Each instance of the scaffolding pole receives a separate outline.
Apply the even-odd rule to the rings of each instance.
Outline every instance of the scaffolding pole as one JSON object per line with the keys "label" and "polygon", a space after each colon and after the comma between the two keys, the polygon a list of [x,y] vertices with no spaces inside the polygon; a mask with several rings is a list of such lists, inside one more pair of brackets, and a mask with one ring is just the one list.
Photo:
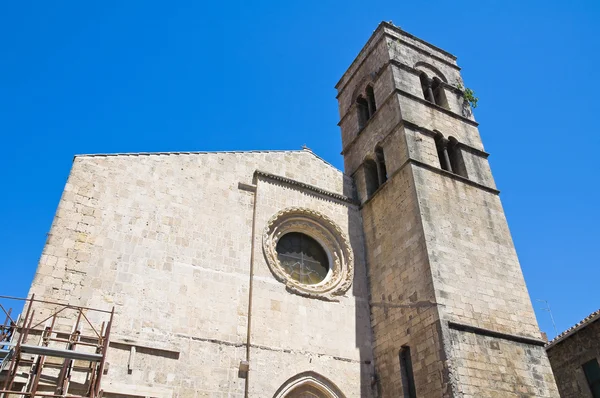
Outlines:
{"label": "scaffolding pole", "polygon": [[[37,299],[33,295],[29,298],[23,299],[7,296],[0,296],[0,298],[25,301],[25,315],[14,321],[9,310],[0,305],[0,309],[6,314],[4,324],[0,326],[0,375],[3,379],[0,391],[0,398],[6,398],[11,395],[28,397],[75,398],[99,398],[102,394],[101,381],[108,349],[110,332],[114,316],[114,306],[110,311]],[[61,322],[70,319],[75,321],[70,331],[65,330]],[[96,313],[96,318],[104,318],[99,327],[90,321],[92,313]],[[31,335],[40,335],[37,344],[28,341]],[[84,381],[73,386],[71,382],[74,377]],[[75,361],[87,363],[84,367]],[[38,327],[45,323],[44,328]]]}

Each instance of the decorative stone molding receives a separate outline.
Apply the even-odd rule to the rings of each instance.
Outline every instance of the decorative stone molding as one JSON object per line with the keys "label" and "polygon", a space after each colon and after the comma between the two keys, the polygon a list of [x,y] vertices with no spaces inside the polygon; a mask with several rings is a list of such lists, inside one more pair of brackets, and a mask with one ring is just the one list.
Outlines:
{"label": "decorative stone molding", "polygon": [[255,171],[255,176],[261,177],[274,182],[285,184],[292,187],[308,190],[326,197],[332,198],[337,200],[351,204],[357,205],[358,203],[354,200],[346,196],[322,189],[318,187],[288,178],[281,176],[265,172],[258,170]]}
{"label": "decorative stone molding", "polygon": [[[316,211],[307,208],[291,207],[277,213],[268,221],[263,234],[263,249],[269,268],[277,280],[285,284],[287,289],[293,293],[308,297],[333,301],[337,301],[337,297],[344,294],[352,284],[354,273],[354,259],[352,250],[346,235],[335,222],[326,216]],[[329,260],[329,273],[322,282],[312,285],[304,284],[295,280],[289,276],[279,262],[276,249],[279,239],[284,235],[291,232],[297,232],[306,234],[319,242],[328,254]]]}
{"label": "decorative stone molding", "polygon": [[286,381],[278,390],[274,395],[273,398],[297,398],[309,396],[324,396],[328,398],[345,398],[345,396],[333,382],[326,378],[312,371],[308,371],[296,375]]}

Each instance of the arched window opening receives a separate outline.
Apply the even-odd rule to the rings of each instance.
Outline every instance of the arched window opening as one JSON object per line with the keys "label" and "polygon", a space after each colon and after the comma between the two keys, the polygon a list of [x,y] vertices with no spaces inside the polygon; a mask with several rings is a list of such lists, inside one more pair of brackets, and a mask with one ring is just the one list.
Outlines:
{"label": "arched window opening", "polygon": [[430,74],[439,78],[445,83],[448,83],[448,80],[439,69],[432,65],[428,63],[422,61],[418,61],[420,62],[415,63],[413,67],[420,72],[430,73]]}
{"label": "arched window opening", "polygon": [[441,169],[452,172],[450,159],[447,148],[448,144],[448,140],[444,138],[442,134],[438,132],[436,135],[435,140],[436,148]]}
{"label": "arched window opening", "polygon": [[462,151],[458,142],[454,137],[449,137],[448,142],[448,150],[447,148],[451,168],[454,173],[466,178],[468,178],[463,156]]}
{"label": "arched window opening", "polygon": [[376,163],[371,159],[365,160],[364,166],[365,178],[367,197],[371,197],[375,191],[379,188],[379,180],[377,168]]}
{"label": "arched window opening", "polygon": [[388,178],[387,171],[383,149],[381,147],[377,147],[375,150],[376,163],[377,167],[378,177],[379,186],[380,185],[386,182]]}
{"label": "arched window opening", "polygon": [[370,85],[368,85],[365,90],[365,94],[366,98],[362,95],[358,96],[357,101],[357,106],[359,125],[359,130],[361,130],[365,127],[367,123],[373,116],[376,111],[376,105],[373,87]]}
{"label": "arched window opening", "polygon": [[448,103],[443,86],[441,81],[438,77],[434,77],[432,83],[432,92],[433,90],[434,103],[438,105],[447,109],[449,108]]}
{"label": "arched window opening", "polygon": [[365,128],[364,127],[369,119],[369,107],[368,103],[364,98],[363,96],[359,96],[356,101],[357,105],[358,113],[359,129]]}
{"label": "arched window opening", "polygon": [[373,116],[376,111],[376,105],[373,87],[369,84],[366,89],[366,93],[369,111],[369,119]]}
{"label": "arched window opening", "polygon": [[435,103],[434,96],[432,88],[432,82],[430,78],[423,72],[419,75],[419,76],[423,93],[424,95],[425,100],[426,100],[432,103]]}

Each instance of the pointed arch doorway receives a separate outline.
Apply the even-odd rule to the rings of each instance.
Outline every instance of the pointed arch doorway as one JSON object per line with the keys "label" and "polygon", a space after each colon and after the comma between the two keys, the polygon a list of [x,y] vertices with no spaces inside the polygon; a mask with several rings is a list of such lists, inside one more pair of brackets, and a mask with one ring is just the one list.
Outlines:
{"label": "pointed arch doorway", "polygon": [[285,395],[286,398],[331,398],[332,396],[312,386],[303,386],[297,388]]}
{"label": "pointed arch doorway", "polygon": [[326,378],[314,372],[304,372],[290,378],[278,389],[273,398],[345,398],[345,397],[335,384]]}

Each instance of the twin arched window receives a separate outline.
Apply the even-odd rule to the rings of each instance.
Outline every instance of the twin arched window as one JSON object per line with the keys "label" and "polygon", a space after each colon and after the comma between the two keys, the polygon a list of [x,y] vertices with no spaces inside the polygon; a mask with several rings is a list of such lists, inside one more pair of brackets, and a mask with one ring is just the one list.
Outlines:
{"label": "twin arched window", "polygon": [[364,164],[367,197],[370,197],[381,185],[387,181],[388,177],[383,149],[381,146],[377,146],[375,150],[375,159],[367,159]]}
{"label": "twin arched window", "polygon": [[356,102],[357,106],[358,114],[359,129],[363,129],[368,121],[372,118],[377,109],[376,110],[376,105],[373,87],[369,85],[365,88],[365,93],[358,96]]}
{"label": "twin arched window", "polygon": [[437,76],[433,78],[429,78],[425,72],[421,72],[419,76],[424,97],[427,101],[445,108],[447,109],[449,108],[448,103],[443,86],[442,82]]}
{"label": "twin arched window", "polygon": [[459,142],[453,137],[445,138],[441,133],[437,132],[435,139],[436,146],[439,162],[442,169],[459,175],[463,177],[468,178],[467,172]]}

